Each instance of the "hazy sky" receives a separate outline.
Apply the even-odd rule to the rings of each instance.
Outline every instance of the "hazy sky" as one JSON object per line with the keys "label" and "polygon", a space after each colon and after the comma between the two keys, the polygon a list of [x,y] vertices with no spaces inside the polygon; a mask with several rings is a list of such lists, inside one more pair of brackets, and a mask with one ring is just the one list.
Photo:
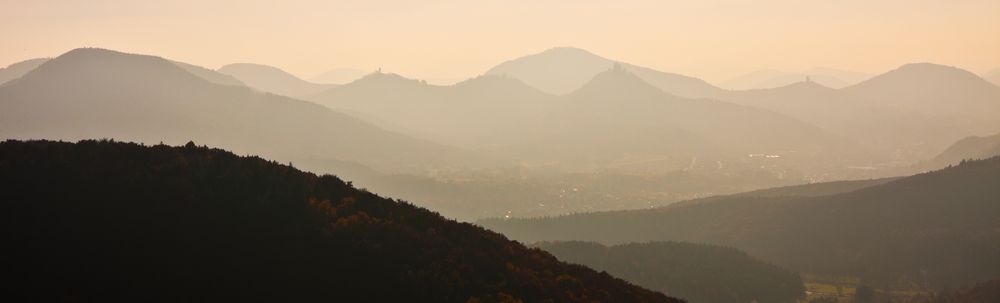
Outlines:
{"label": "hazy sky", "polygon": [[699,77],[716,82],[756,69],[773,68],[793,71],[822,66],[878,73],[908,62],[932,62],[962,67],[977,73],[1000,67],[1000,0],[763,0],[659,1],[621,0],[607,1],[585,0],[341,0],[229,1],[184,0],[170,1],[99,0],[0,0],[0,66],[35,57],[56,55],[77,47],[90,46],[157,55],[214,68],[233,62],[252,62],[277,66],[307,79],[333,67],[376,68],[431,80],[464,78],[476,75],[505,60],[557,46],[577,46],[609,58]]}

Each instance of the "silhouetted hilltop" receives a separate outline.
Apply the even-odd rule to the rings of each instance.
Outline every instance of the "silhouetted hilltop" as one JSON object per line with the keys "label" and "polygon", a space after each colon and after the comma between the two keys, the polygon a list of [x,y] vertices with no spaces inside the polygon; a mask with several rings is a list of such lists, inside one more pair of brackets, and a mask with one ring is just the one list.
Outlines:
{"label": "silhouetted hilltop", "polygon": [[[111,138],[150,143],[164,142],[179,143],[196,140],[246,153],[260,154],[286,161],[327,159],[357,162],[382,171],[423,171],[429,167],[470,164],[473,157],[454,149],[388,132],[354,118],[312,103],[254,91],[246,87],[216,85],[189,73],[169,61],[157,57],[127,54],[101,49],[77,49],[49,61],[15,82],[0,88],[0,138],[62,139]],[[329,167],[310,167],[328,172]]]}
{"label": "silhouetted hilltop", "polygon": [[[557,47],[540,53],[526,56],[504,62],[486,72],[486,74],[511,76],[542,90],[554,94],[567,94],[581,87],[592,79],[596,75],[605,71],[613,65],[615,61],[601,57],[582,49],[570,47]],[[675,95],[686,97],[712,97],[720,95],[722,90],[702,80],[677,74],[662,72],[647,68],[623,63],[622,68],[633,73],[647,82],[665,91]]]}
{"label": "silhouetted hilltop", "polygon": [[673,242],[632,243],[607,247],[593,242],[570,241],[566,242],[543,242],[535,245],[562,260],[583,265],[613,274],[641,286],[671,294],[691,302],[718,303],[743,302],[795,302],[803,297],[805,290],[798,274],[760,261],[737,249],[701,244]]}
{"label": "silhouetted hilltop", "polygon": [[610,243],[654,241],[688,241],[733,246],[763,259],[801,272],[856,276],[869,285],[910,287],[914,285],[933,288],[966,285],[1000,277],[1000,259],[995,257],[1000,241],[1000,182],[1000,156],[984,160],[968,161],[957,166],[846,192],[823,196],[734,196],[697,203],[681,203],[657,209],[583,214],[541,219],[480,220],[484,226],[521,241],[554,241],[577,240]]}
{"label": "silhouetted hilltop", "polygon": [[19,78],[49,60],[51,58],[36,58],[15,63],[10,65],[5,68],[0,68],[0,85],[15,79]]}
{"label": "silhouetted hilltop", "polygon": [[493,302],[681,302],[585,267],[563,263],[545,252],[529,248],[474,225],[447,220],[430,211],[363,191],[331,175],[318,176],[256,157],[240,157],[226,151],[195,146],[193,142],[181,147],[93,141],[74,143],[43,141],[6,141],[0,144],[0,183],[5,184],[2,237],[7,246],[0,254],[8,262],[2,274],[7,277],[6,296],[11,300],[130,301],[212,301]]}
{"label": "silhouetted hilltop", "polygon": [[265,65],[246,63],[236,63],[221,67],[218,71],[224,74],[230,75],[238,79],[250,87],[263,91],[285,96],[300,97],[317,93],[336,86],[332,84],[318,84],[309,82],[301,79],[278,68]]}

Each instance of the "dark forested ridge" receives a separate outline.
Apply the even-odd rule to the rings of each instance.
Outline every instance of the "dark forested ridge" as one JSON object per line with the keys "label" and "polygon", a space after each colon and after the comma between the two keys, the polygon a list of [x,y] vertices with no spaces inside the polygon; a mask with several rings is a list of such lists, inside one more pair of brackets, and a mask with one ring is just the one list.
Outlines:
{"label": "dark forested ridge", "polygon": [[92,141],[73,143],[42,141],[0,143],[0,184],[4,184],[2,208],[4,280],[3,291],[11,301],[68,300],[165,301],[276,301],[463,302],[467,301],[582,302],[680,302],[586,267],[563,263],[539,249],[530,249],[503,236],[469,224],[446,220],[437,214],[401,201],[393,201],[356,188],[331,175],[318,176],[255,157],[241,157],[228,152],[189,144],[183,147]]}
{"label": "dark forested ridge", "polygon": [[803,283],[798,274],[758,260],[737,249],[710,245],[678,242],[657,242],[624,244],[610,247],[591,242],[570,241],[566,242],[543,242],[536,245],[564,261],[582,264],[597,270],[602,270],[647,288],[664,292],[692,302],[707,303],[755,302],[795,302],[803,297],[805,292]]}
{"label": "dark forested ridge", "polygon": [[981,283],[973,287],[950,291],[944,291],[936,293],[927,298],[921,298],[911,301],[911,303],[993,303],[1000,302],[1000,280],[992,280],[987,282]]}
{"label": "dark forested ridge", "polygon": [[864,283],[880,286],[926,287],[933,288],[962,286],[1000,277],[1000,205],[1000,156],[984,160],[970,161],[941,170],[912,176],[852,191],[822,196],[768,196],[738,195],[696,203],[683,203],[658,209],[596,213],[537,219],[484,220],[481,224],[515,239],[526,241],[579,240],[612,243],[673,240],[709,243],[737,247],[763,259],[801,272],[859,276]]}

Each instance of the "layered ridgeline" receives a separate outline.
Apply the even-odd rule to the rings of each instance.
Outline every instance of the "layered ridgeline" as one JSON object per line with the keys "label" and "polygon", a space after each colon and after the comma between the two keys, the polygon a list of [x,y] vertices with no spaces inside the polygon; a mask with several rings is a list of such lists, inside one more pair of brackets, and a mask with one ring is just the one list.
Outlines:
{"label": "layered ridgeline", "polygon": [[1000,259],[996,255],[1000,245],[1000,177],[1000,156],[985,160],[971,161],[941,170],[885,182],[868,184],[855,190],[819,196],[741,195],[687,202],[657,209],[583,214],[539,219],[483,220],[481,224],[515,239],[526,241],[580,240],[613,243],[672,240],[710,243],[735,247],[766,260],[801,272],[857,276],[866,284],[882,286],[916,286],[932,287],[964,285],[1000,277]]}
{"label": "layered ridgeline", "polygon": [[[800,75],[793,81],[782,80],[781,85],[772,88],[744,90],[724,90],[694,78],[621,63],[622,68],[631,72],[644,81],[670,94],[685,97],[721,100],[770,110],[813,124],[842,137],[850,138],[865,147],[869,155],[839,164],[843,171],[829,172],[839,178],[853,178],[879,175],[868,170],[907,166],[932,157],[952,143],[966,136],[993,134],[1000,130],[1000,89],[967,71],[957,68],[925,63],[907,65],[874,77],[847,72],[825,69],[808,71],[818,77]],[[584,86],[592,77],[605,71],[614,61],[576,48],[557,48],[508,61],[489,70],[487,74],[513,77],[552,93],[567,94]],[[837,75],[853,80],[843,83],[832,83],[823,75]],[[754,75],[749,78],[782,77],[778,75]],[[896,169],[881,174],[893,174]]]}
{"label": "layered ridgeline", "polygon": [[312,94],[337,86],[332,84],[319,84],[306,81],[278,68],[265,65],[246,63],[235,63],[221,67],[217,72],[234,77],[249,86],[259,90],[285,96],[298,97]]}
{"label": "layered ridgeline", "polygon": [[[700,169],[736,171],[776,166],[786,170],[796,170],[804,166],[830,163],[811,160],[820,155],[825,159],[848,157],[858,149],[847,140],[830,134],[812,125],[769,111],[717,101],[680,98],[666,93],[645,81],[622,66],[609,64],[582,87],[567,95],[557,96],[546,94],[505,76],[483,76],[450,86],[436,86],[390,74],[377,73],[306,99],[374,121],[384,121],[385,128],[414,130],[413,135],[427,137],[453,144],[477,148],[531,168],[542,167],[565,171],[585,171],[666,172],[684,169]],[[771,157],[767,159],[748,159],[747,154]]]}
{"label": "layered ridgeline", "polygon": [[770,69],[756,71],[725,81],[719,85],[725,89],[744,90],[775,88],[789,85],[800,82],[806,79],[827,87],[836,88],[843,88],[861,82],[873,76],[867,73],[818,67],[800,72],[788,72]]}
{"label": "layered ridgeline", "polygon": [[164,142],[178,144],[194,140],[244,153],[264,155],[283,162],[292,161],[319,171],[333,171],[345,167],[344,162],[357,162],[379,170],[391,172],[420,172],[435,168],[470,164],[472,157],[456,149],[390,132],[352,117],[312,103],[255,91],[244,86],[224,85],[205,79],[167,60],[157,57],[128,54],[99,49],[76,49],[49,61],[20,78],[0,86],[0,138],[63,139],[110,138],[150,143]]}
{"label": "layered ridgeline", "polygon": [[555,108],[559,101],[551,96],[512,78],[497,76],[484,76],[471,79],[449,86],[432,85],[420,80],[409,79],[396,74],[378,71],[350,83],[304,98],[353,115],[388,129],[395,130],[416,136],[461,146],[480,148],[507,144],[523,135],[508,132],[510,128],[527,120],[537,119]]}
{"label": "layered ridgeline", "polygon": [[990,158],[996,156],[1000,156],[1000,133],[994,135],[982,137],[978,136],[972,136],[964,138],[955,143],[946,149],[940,154],[929,160],[916,165],[917,169],[924,170],[929,170],[938,169],[957,164],[964,160],[973,160]]}
{"label": "layered ridgeline", "polygon": [[42,141],[0,143],[0,183],[4,184],[2,236],[7,248],[0,252],[4,261],[5,293],[12,300],[135,301],[264,301],[477,302],[680,302],[582,266],[565,264],[539,249],[529,249],[500,235],[469,224],[450,221],[430,211],[359,190],[331,175],[318,176],[256,157],[241,157],[222,150],[188,145],[182,147],[91,141],[72,143]]}
{"label": "layered ridgeline", "polygon": [[926,63],[905,65],[852,86],[841,89],[828,88],[817,81],[804,81],[777,88],[727,92],[719,98],[730,102],[772,110],[816,125],[833,133],[851,138],[877,152],[871,155],[876,163],[904,166],[932,157],[952,143],[966,136],[993,134],[1000,130],[1000,89],[971,73],[957,68]]}
{"label": "layered ridgeline", "polygon": [[18,78],[29,72],[49,60],[49,58],[37,58],[28,60],[27,60],[12,64],[5,68],[0,68],[0,84],[2,84]]}
{"label": "layered ridgeline", "polygon": [[833,161],[821,162],[816,158],[835,159],[846,157],[859,149],[848,140],[835,136],[809,124],[766,110],[705,99],[689,99],[673,96],[644,81],[621,65],[616,65],[597,75],[581,88],[566,96],[560,107],[544,118],[519,125],[519,133],[523,133],[522,142],[498,150],[503,153],[541,165],[561,162],[568,168],[602,168],[627,171],[658,172],[682,169],[735,170],[763,167],[814,172]]}
{"label": "layered ridgeline", "polygon": [[[485,74],[507,76],[519,79],[532,86],[553,94],[568,94],[578,89],[588,82],[596,75],[605,71],[616,61],[599,56],[582,49],[570,47],[558,47],[539,53],[525,56],[504,62],[488,70]],[[723,90],[697,78],[671,73],[659,71],[622,62],[622,67],[650,84],[670,93],[678,96],[695,98],[717,96],[724,94]]]}
{"label": "layered ridgeline", "polygon": [[760,302],[791,303],[803,298],[806,290],[798,274],[757,260],[743,252],[730,248],[708,245],[678,242],[633,243],[608,247],[597,243],[571,241],[567,242],[543,242],[535,245],[549,252],[561,260],[580,264],[615,275],[643,287],[667,293],[690,302],[713,303],[748,302]]}

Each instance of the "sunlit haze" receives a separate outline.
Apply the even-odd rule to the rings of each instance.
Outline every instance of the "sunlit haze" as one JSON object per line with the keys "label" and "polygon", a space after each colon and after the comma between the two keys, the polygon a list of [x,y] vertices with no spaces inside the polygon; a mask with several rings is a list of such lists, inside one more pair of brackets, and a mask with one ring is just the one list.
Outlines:
{"label": "sunlit haze", "polygon": [[777,69],[796,72],[815,67],[829,67],[875,74],[913,61],[958,66],[980,74],[1000,65],[1000,1],[990,0],[885,0],[809,1],[787,0],[745,1],[731,0],[691,1],[599,1],[587,0],[505,1],[403,0],[343,1],[303,0],[279,1],[216,1],[40,0],[36,1],[2,0],[0,4],[0,66],[36,57],[52,57],[77,47],[89,46],[156,55],[213,68],[236,62],[251,62],[276,66],[308,79],[335,67],[373,70],[377,68],[439,83],[470,78],[505,60],[559,46],[581,47],[608,58],[719,82],[759,69]]}

